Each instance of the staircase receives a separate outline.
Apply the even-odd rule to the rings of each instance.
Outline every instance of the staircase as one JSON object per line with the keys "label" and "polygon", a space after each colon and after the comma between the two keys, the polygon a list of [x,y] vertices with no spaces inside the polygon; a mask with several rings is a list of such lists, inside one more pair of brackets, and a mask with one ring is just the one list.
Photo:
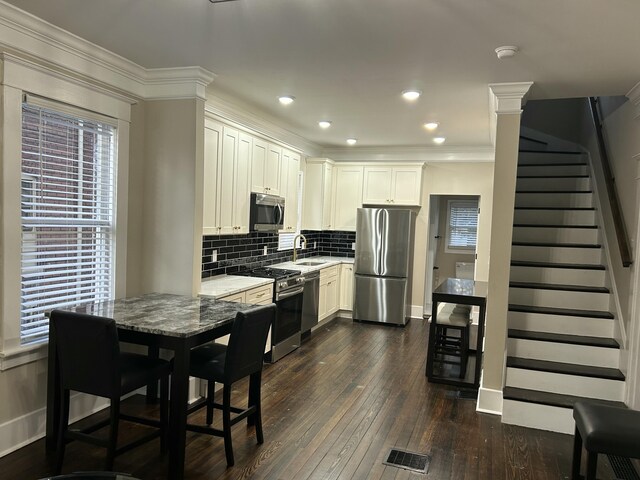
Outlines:
{"label": "staircase", "polygon": [[573,434],[572,405],[579,399],[587,398],[622,406],[625,378],[619,367],[620,346],[614,338],[615,317],[610,311],[610,291],[607,287],[607,270],[593,204],[589,168],[585,154],[520,150],[514,218],[509,298],[506,385],[503,392],[503,423]]}

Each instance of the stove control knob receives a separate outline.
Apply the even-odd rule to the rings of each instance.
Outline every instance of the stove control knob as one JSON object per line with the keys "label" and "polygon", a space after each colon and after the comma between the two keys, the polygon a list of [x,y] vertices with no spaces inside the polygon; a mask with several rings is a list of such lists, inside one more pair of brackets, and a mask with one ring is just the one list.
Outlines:
{"label": "stove control knob", "polygon": [[296,282],[299,283],[304,283],[305,279],[304,277],[300,277],[296,279]]}
{"label": "stove control knob", "polygon": [[278,285],[279,288],[286,288],[288,286],[287,282],[280,282]]}

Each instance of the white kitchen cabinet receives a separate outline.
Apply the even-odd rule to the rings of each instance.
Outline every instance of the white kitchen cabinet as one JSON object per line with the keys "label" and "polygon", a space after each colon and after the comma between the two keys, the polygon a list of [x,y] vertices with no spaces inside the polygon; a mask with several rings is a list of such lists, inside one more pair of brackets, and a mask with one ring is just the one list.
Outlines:
{"label": "white kitchen cabinet", "polygon": [[282,231],[290,233],[296,231],[297,223],[298,185],[298,175],[300,168],[300,155],[282,148],[281,163],[280,186],[280,193],[285,199],[285,214],[284,223]]}
{"label": "white kitchen cabinet", "polygon": [[391,166],[392,165],[368,166],[364,166],[363,197],[363,204],[384,205],[395,205],[420,206],[423,164],[413,165]]}
{"label": "white kitchen cabinet", "polygon": [[364,170],[363,166],[340,165],[336,165],[333,172],[335,179],[333,183],[333,220],[331,223],[333,230],[355,231],[356,227],[356,213],[358,208],[362,207],[363,179]]}
{"label": "white kitchen cabinet", "polygon": [[[273,284],[268,284],[224,297],[219,299],[224,301],[262,305],[267,305],[272,303],[273,289]],[[270,328],[265,348],[265,354],[271,350],[271,330]],[[215,340],[216,343],[227,345],[228,343],[229,335],[226,335]]]}
{"label": "white kitchen cabinet", "polygon": [[208,119],[205,123],[205,148],[203,204],[203,233],[223,235],[228,234],[249,233],[249,181],[251,148],[252,140],[250,136],[232,128],[217,123]]}
{"label": "white kitchen cabinet", "polygon": [[303,229],[318,230],[327,230],[332,228],[332,206],[333,174],[334,164],[330,159],[322,158],[308,158],[306,162],[305,185],[304,189],[303,210]]}
{"label": "white kitchen cabinet", "polygon": [[254,138],[251,156],[251,192],[264,193],[275,195],[280,195],[281,156],[281,148],[258,138]]}
{"label": "white kitchen cabinet", "polygon": [[340,267],[340,310],[344,310],[351,311],[353,307],[353,291],[354,279],[353,264],[341,264]]}
{"label": "white kitchen cabinet", "polygon": [[318,315],[319,321],[331,316],[339,310],[339,276],[338,265],[330,267],[320,270],[319,295],[319,310]]}

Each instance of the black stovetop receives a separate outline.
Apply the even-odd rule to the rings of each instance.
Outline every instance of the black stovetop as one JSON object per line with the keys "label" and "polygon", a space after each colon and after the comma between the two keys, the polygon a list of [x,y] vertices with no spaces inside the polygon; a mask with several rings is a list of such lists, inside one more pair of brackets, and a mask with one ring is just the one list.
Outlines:
{"label": "black stovetop", "polygon": [[276,280],[285,279],[301,275],[301,271],[297,270],[290,270],[277,268],[263,267],[257,267],[259,268],[248,269],[240,271],[233,275],[249,276],[254,277],[268,278],[272,278]]}

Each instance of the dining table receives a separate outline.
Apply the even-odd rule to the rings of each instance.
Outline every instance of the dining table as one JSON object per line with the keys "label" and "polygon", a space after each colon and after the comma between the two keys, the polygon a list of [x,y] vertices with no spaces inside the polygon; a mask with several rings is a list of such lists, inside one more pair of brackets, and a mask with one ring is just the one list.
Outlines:
{"label": "dining table", "polygon": [[[254,305],[217,300],[211,297],[196,297],[159,293],[151,293],[139,296],[85,304],[59,309],[69,311],[109,318],[115,321],[120,342],[146,346],[150,355],[157,356],[161,348],[173,355],[173,368],[171,376],[169,417],[168,466],[168,479],[183,479],[184,474],[189,388],[190,349],[212,341],[229,333],[237,313],[252,309]],[[47,406],[46,423],[46,450],[55,452],[60,410],[60,388],[55,335],[50,331],[48,350]],[[147,398],[152,399],[157,393],[157,384],[147,387]],[[259,388],[250,384],[249,398],[254,397]],[[249,425],[255,420],[248,418]]]}

